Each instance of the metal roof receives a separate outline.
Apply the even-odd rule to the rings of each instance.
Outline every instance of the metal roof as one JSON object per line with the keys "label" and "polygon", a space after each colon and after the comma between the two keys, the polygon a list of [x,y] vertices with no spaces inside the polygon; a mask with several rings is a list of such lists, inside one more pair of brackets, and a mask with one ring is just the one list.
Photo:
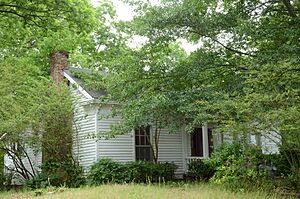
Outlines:
{"label": "metal roof", "polygon": [[98,90],[91,88],[85,85],[84,79],[83,79],[77,76],[75,73],[81,73],[85,74],[90,75],[98,73],[98,74],[103,75],[98,71],[87,69],[73,67],[69,67],[63,70],[67,74],[79,85],[92,97],[95,99],[96,99],[102,96],[107,95],[107,93],[106,89],[102,89]]}

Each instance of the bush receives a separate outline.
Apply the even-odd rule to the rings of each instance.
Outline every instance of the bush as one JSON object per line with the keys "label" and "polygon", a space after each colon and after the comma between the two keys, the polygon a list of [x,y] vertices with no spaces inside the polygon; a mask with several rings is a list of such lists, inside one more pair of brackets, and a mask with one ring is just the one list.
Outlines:
{"label": "bush", "polygon": [[101,159],[91,167],[90,172],[88,177],[91,183],[91,184],[95,185],[99,185],[99,184],[112,182],[121,183],[125,177],[125,167],[121,164],[110,159]]}
{"label": "bush", "polygon": [[281,192],[296,193],[298,196],[300,192],[300,170],[298,169],[296,170],[294,170],[290,173],[286,175],[281,177],[282,178],[277,179],[276,184],[276,185],[279,189]]}
{"label": "bush", "polygon": [[238,143],[232,144],[225,144],[214,153],[209,161],[216,169],[215,175],[211,178],[211,182],[224,185],[228,188],[232,190],[256,190],[260,188],[265,190],[273,188],[273,182],[269,175],[268,171],[259,169],[259,165],[267,162],[267,156],[262,154],[260,150],[258,150],[256,146],[242,145]]}
{"label": "bush", "polygon": [[75,188],[80,186],[81,185],[85,184],[86,179],[85,181],[84,173],[83,169],[78,163],[71,159],[63,162],[59,162],[53,159],[50,159],[42,165],[42,172],[40,173],[32,179],[27,181],[26,184],[29,187],[33,189],[44,188],[51,185],[52,186],[62,186],[62,185]]}
{"label": "bush", "polygon": [[223,143],[222,145],[213,152],[212,156],[209,161],[211,162],[209,163],[215,167],[219,167],[223,165],[228,162],[228,158],[231,157],[240,157],[242,153],[242,147],[241,145],[237,143],[231,144],[227,143]]}
{"label": "bush", "polygon": [[149,182],[168,181],[174,179],[174,174],[176,167],[176,165],[172,163],[161,163],[155,164],[152,162],[147,161],[143,161],[129,162],[124,164],[114,161],[110,159],[101,159],[96,163],[92,166],[88,177],[90,184],[95,185],[112,182],[117,183],[122,183],[135,182],[139,183],[143,182],[144,183]]}
{"label": "bush", "polygon": [[49,186],[50,178],[50,176],[48,181],[48,175],[45,174],[45,173],[42,173],[38,174],[38,175],[31,179],[26,181],[26,186],[32,189],[34,189],[45,188]]}
{"label": "bush", "polygon": [[202,180],[206,181],[208,180],[214,175],[215,171],[215,166],[208,160],[192,160],[188,165],[188,177],[197,180]]}
{"label": "bush", "polygon": [[165,181],[169,181],[174,179],[175,175],[175,170],[177,169],[177,165],[173,164],[175,163],[163,162],[165,163],[158,163],[157,166],[158,175],[157,176],[161,178]]}
{"label": "bush", "polygon": [[174,173],[177,167],[174,163],[163,162],[155,164],[151,162],[147,161],[137,161],[135,162],[130,162],[126,164],[125,165],[127,173],[126,174],[127,182],[149,182],[168,181],[174,179]]}
{"label": "bush", "polygon": [[6,173],[2,172],[0,175],[0,191],[9,190],[11,185],[12,177],[12,173]]}

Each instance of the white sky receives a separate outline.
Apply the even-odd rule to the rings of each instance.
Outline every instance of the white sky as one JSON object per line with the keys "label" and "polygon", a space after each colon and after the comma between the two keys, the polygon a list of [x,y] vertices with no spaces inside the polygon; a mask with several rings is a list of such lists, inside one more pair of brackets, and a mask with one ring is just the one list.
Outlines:
{"label": "white sky", "polygon": [[[128,5],[124,3],[119,0],[109,0],[114,4],[116,11],[118,20],[127,21],[128,21],[132,20],[134,16],[134,12],[132,8]],[[195,45],[195,44],[188,43],[186,40],[182,39],[178,41],[182,44],[182,46],[188,54],[189,54],[194,51],[198,48],[201,47],[201,43]],[[138,47],[142,45],[146,40],[147,39],[138,36],[134,36],[128,45],[131,47]],[[100,0],[91,0],[91,1],[93,5],[97,5]],[[159,0],[152,0],[152,3],[157,4],[159,3]]]}
{"label": "white sky", "polygon": [[[117,16],[118,19],[121,20],[125,21],[129,21],[133,19],[134,13],[133,9],[128,5],[118,0],[110,0],[114,5],[116,10]],[[91,2],[93,5],[97,5],[99,4],[98,2],[102,0],[91,0]]]}

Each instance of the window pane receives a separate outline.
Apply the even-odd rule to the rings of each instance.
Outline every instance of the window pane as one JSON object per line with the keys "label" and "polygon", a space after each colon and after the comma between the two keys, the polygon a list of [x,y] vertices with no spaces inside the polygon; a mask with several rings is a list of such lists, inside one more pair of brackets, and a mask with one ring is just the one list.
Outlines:
{"label": "window pane", "polygon": [[145,145],[145,140],[144,142],[145,138],[144,136],[141,136],[140,139],[141,140],[140,145]]}
{"label": "window pane", "polygon": [[151,155],[150,151],[150,147],[146,147],[148,148],[145,148],[145,160],[151,160],[151,156],[150,153]]}
{"label": "window pane", "polygon": [[136,160],[140,160],[140,152],[139,148],[136,147]]}
{"label": "window pane", "polygon": [[136,160],[151,160],[151,152],[149,139],[150,137],[147,138],[147,136],[150,136],[150,128],[148,125],[147,127],[143,127],[136,129],[135,128],[135,132],[136,156]]}
{"label": "window pane", "polygon": [[135,144],[138,145],[139,145],[139,136],[135,136]]}
{"label": "window pane", "polygon": [[150,137],[149,135],[147,139],[147,137],[145,137],[146,141],[145,139],[145,145],[150,145],[149,139],[150,139]]}

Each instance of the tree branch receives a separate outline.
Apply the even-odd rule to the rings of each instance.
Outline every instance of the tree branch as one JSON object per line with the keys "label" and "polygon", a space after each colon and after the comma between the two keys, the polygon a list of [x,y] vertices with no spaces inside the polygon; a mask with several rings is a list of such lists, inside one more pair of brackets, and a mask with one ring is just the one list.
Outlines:
{"label": "tree branch", "polygon": [[41,12],[45,13],[46,11],[46,13],[54,11],[55,10],[39,10],[28,8],[21,6],[17,5],[5,4],[0,4],[0,7],[8,7],[15,8],[28,11],[35,12]]}
{"label": "tree branch", "polygon": [[2,13],[6,13],[13,14],[19,17],[23,18],[26,17],[20,14],[15,11],[9,10],[0,10],[0,14],[2,11]]}
{"label": "tree branch", "polygon": [[283,3],[287,9],[288,12],[290,17],[295,18],[297,17],[296,12],[295,14],[294,9],[292,5],[291,4],[290,0],[282,0]]}
{"label": "tree branch", "polygon": [[200,36],[205,37],[210,39],[214,42],[220,45],[224,48],[228,50],[237,54],[251,56],[251,57],[255,57],[254,55],[244,52],[240,51],[225,45],[216,39],[215,39],[210,36],[200,33],[199,31],[193,30],[192,31],[191,29],[187,31],[189,32],[200,35]]}

